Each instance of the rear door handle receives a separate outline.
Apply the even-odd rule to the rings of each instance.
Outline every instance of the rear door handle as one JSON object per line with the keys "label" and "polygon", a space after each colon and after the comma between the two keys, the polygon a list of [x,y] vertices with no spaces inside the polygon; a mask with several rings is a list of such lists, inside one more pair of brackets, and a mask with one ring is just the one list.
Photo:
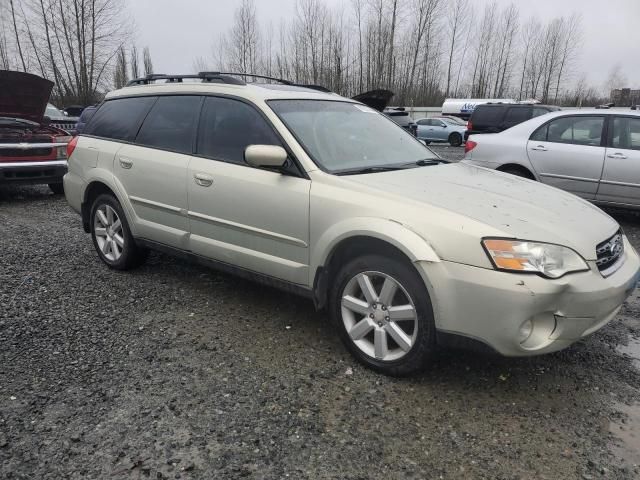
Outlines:
{"label": "rear door handle", "polygon": [[198,173],[194,175],[194,179],[196,184],[203,187],[207,187],[211,186],[213,182],[213,178],[207,175]]}
{"label": "rear door handle", "polygon": [[539,146],[532,147],[531,150],[540,151],[547,151],[547,149],[546,147],[542,145],[537,145]]}
{"label": "rear door handle", "polygon": [[607,155],[608,158],[617,159],[625,159],[628,157],[623,154],[619,152],[615,152],[617,153]]}
{"label": "rear door handle", "polygon": [[120,166],[124,169],[131,169],[133,165],[133,161],[125,158],[120,157],[119,160]]}

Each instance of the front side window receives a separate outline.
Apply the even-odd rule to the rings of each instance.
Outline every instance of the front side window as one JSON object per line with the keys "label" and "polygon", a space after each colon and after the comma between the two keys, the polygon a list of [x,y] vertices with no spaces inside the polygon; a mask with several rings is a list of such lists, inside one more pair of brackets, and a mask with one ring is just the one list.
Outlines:
{"label": "front side window", "polygon": [[640,150],[640,118],[622,117],[615,117],[613,120],[613,131],[612,146],[615,148]]}
{"label": "front side window", "polygon": [[573,116],[571,117],[564,117],[553,120],[539,129],[531,136],[531,140],[591,146],[599,146],[601,143],[602,132],[604,124],[604,117],[590,116]]}
{"label": "front side window", "polygon": [[130,141],[134,138],[142,119],[156,99],[156,97],[132,97],[128,98],[120,98],[106,101],[95,113],[91,119],[85,131],[86,134],[92,135],[109,139]]}
{"label": "front side window", "polygon": [[385,116],[370,108],[362,105],[347,102],[324,100],[271,100],[269,105],[298,140],[316,163],[331,173],[345,173],[350,170],[357,170],[378,167],[395,167],[423,160],[438,160],[437,156],[403,129],[397,126]]}
{"label": "front side window", "polygon": [[195,134],[195,127],[202,99],[198,96],[160,96],[146,117],[135,140],[136,144],[187,154],[192,154],[192,145]]}
{"label": "front side window", "polygon": [[267,121],[252,107],[241,101],[219,97],[207,97],[205,101],[201,117],[197,145],[197,154],[210,158],[235,163],[245,164],[244,152],[248,145],[270,145],[283,146]]}

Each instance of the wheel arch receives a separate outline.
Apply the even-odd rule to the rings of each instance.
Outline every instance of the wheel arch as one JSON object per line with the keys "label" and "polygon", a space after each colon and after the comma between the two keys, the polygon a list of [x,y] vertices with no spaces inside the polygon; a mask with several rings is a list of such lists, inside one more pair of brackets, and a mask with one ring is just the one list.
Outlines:
{"label": "wheel arch", "polygon": [[520,164],[516,163],[504,163],[495,169],[502,172],[509,173],[509,171],[518,171],[522,173],[525,177],[532,180],[536,180],[534,173],[528,168]]}
{"label": "wheel arch", "polygon": [[320,237],[312,254],[310,271],[313,289],[313,297],[316,308],[321,309],[326,305],[329,281],[336,272],[338,267],[348,259],[365,254],[380,254],[403,260],[412,264],[419,261],[434,262],[440,262],[440,258],[427,240],[403,224],[391,220],[364,218],[338,224],[328,230]]}
{"label": "wheel arch", "polygon": [[[81,212],[84,231],[88,233],[90,232],[90,215],[93,202],[100,194],[109,194],[114,196],[118,201],[122,207],[127,217],[131,214],[128,211],[126,203],[122,201],[118,193],[118,189],[111,185],[107,178],[96,177],[88,182],[82,194]],[[131,227],[130,219],[128,219],[130,227]]]}

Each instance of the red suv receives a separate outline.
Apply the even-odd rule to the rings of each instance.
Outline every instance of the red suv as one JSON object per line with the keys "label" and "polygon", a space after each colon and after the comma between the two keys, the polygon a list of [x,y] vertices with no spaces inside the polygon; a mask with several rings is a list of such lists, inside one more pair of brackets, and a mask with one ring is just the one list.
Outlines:
{"label": "red suv", "polygon": [[0,71],[0,183],[47,184],[53,192],[59,194],[63,193],[62,177],[67,172],[67,144],[71,139],[68,132],[49,124],[49,120],[44,114],[54,83],[32,74],[12,71]]}

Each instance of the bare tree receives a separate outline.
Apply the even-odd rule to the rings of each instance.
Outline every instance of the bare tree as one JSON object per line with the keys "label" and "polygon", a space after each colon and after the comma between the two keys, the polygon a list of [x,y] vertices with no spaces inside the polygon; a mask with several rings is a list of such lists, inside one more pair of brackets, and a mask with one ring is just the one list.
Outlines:
{"label": "bare tree", "polygon": [[144,47],[143,52],[143,59],[144,75],[146,76],[154,73],[154,71],[150,52],[149,47]]}
{"label": "bare tree", "polygon": [[127,58],[125,48],[121,46],[117,53],[116,57],[116,61],[114,75],[114,87],[117,89],[124,87],[127,83],[129,79],[128,77]]}
{"label": "bare tree", "polygon": [[450,95],[452,76],[453,61],[455,56],[460,48],[460,44],[459,39],[464,35],[467,25],[468,17],[470,10],[470,5],[469,0],[455,0],[453,4],[453,8],[449,8],[445,28],[445,33],[448,43],[448,56],[445,95],[447,97]]}
{"label": "bare tree", "polygon": [[139,57],[137,48],[135,44],[131,47],[130,58],[130,64],[131,78],[139,78],[140,76],[139,61]]}
{"label": "bare tree", "polygon": [[608,97],[610,92],[615,89],[620,89],[626,87],[628,83],[628,80],[622,69],[621,63],[616,63],[611,69],[605,82],[605,92]]}

